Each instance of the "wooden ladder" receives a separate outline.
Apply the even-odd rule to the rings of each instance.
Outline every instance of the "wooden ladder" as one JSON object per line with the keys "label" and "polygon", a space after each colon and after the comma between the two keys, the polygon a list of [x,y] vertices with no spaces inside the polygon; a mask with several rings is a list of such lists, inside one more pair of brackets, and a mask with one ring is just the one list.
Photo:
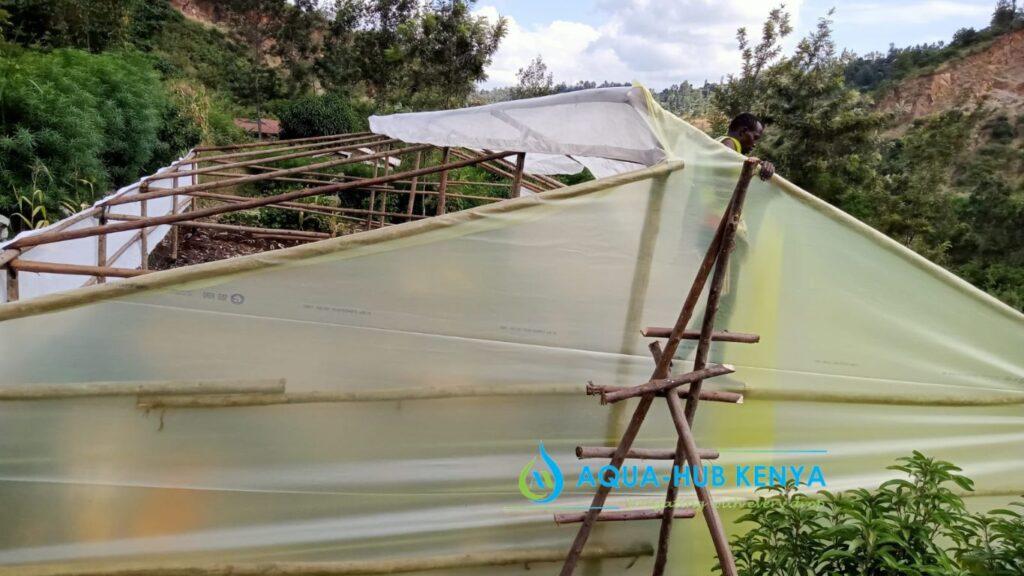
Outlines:
{"label": "wooden ladder", "polygon": [[[742,209],[749,184],[760,161],[753,157],[744,162],[740,177],[673,328],[649,328],[643,331],[645,336],[668,338],[663,348],[657,340],[649,347],[656,366],[649,381],[638,386],[622,388],[614,387],[588,386],[588,394],[601,394],[602,405],[640,396],[639,402],[617,447],[576,448],[578,456],[611,456],[610,468],[599,484],[590,508],[584,514],[555,514],[557,523],[582,522],[561,571],[561,576],[570,576],[574,571],[595,522],[631,520],[661,519],[661,526],[653,572],[654,576],[661,576],[665,571],[673,518],[695,518],[695,510],[676,508],[678,481],[669,481],[663,510],[601,511],[612,487],[612,471],[620,470],[626,458],[660,457],[673,460],[673,475],[688,462],[693,486],[715,547],[723,576],[736,576],[736,568],[725,531],[708,489],[702,466],[702,458],[716,457],[718,453],[698,450],[691,429],[699,399],[737,402],[727,394],[701,391],[703,379],[734,372],[729,365],[707,365],[710,341],[757,342],[758,336],[714,331],[714,322]],[[650,450],[630,450],[656,397],[665,397],[679,438],[674,452]],[[670,378],[671,363],[682,338],[698,338],[693,371]],[[713,267],[713,273],[699,335],[685,331]]]}

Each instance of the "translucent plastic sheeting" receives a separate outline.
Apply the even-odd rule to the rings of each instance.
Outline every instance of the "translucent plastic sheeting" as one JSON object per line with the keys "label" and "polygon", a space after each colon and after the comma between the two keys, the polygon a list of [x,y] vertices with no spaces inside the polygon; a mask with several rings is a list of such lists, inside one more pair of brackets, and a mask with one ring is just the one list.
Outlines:
{"label": "translucent plastic sheeting", "polygon": [[370,117],[370,127],[374,132],[409,142],[480,149],[527,152],[526,171],[538,174],[575,174],[587,166],[598,179],[652,165],[664,160],[666,153],[646,118],[648,109],[644,99],[645,91],[639,87],[616,87],[565,93],[539,98],[512,101],[464,109],[376,116]]}
{"label": "translucent plastic sheeting", "polygon": [[[27,249],[18,259],[28,261],[96,266],[98,261],[99,251],[98,236],[82,238],[40,245]],[[18,276],[20,300],[77,288],[91,283],[94,279],[85,276],[60,274],[20,272]],[[107,234],[106,257],[106,266],[133,269],[139,268],[141,261],[141,244],[139,231],[131,231]],[[0,249],[20,238],[41,234],[56,230],[75,230],[99,225],[98,214],[94,214],[95,207],[112,198],[136,193],[142,180],[122,188],[98,201],[91,207],[45,228],[23,232],[13,239],[0,245]],[[146,214],[151,217],[170,214],[172,210],[172,198],[178,202],[179,211],[188,197],[163,197],[146,201]],[[147,248],[151,254],[170,230],[170,226],[164,225],[147,229]],[[111,210],[116,213],[134,216],[141,216],[141,202],[122,204]],[[168,174],[177,170],[190,170],[194,165],[185,163],[183,158],[160,170],[156,174]],[[151,181],[150,189],[171,188],[174,182],[172,178]],[[0,283],[0,302],[7,302],[6,283]],[[181,178],[180,185],[191,184],[192,175]],[[116,282],[121,279],[110,277],[107,281]]]}
{"label": "translucent plastic sheeting", "polygon": [[[368,392],[403,388],[576,386],[578,394],[196,409],[141,413],[131,398],[0,403],[0,559],[0,563],[184,563],[372,559],[537,547],[568,547],[578,527],[553,525],[550,510],[528,502],[516,489],[519,472],[543,443],[566,475],[559,506],[586,506],[594,490],[576,487],[575,445],[606,445],[619,437],[634,404],[604,406],[584,393],[585,382],[630,386],[645,381],[653,368],[640,328],[672,324],[738,176],[741,157],[650,103],[650,128],[673,154],[668,161],[641,171],[438,217],[279,251],[167,272],[1,306],[2,384],[221,378],[286,378],[288,392]],[[751,184],[717,327],[762,335],[760,344],[715,343],[711,360],[735,365],[736,373],[707,382],[710,388],[746,389],[743,405],[702,403],[694,426],[699,446],[721,450],[720,465],[820,465],[831,490],[874,485],[893,474],[884,467],[914,449],[958,463],[978,484],[972,507],[991,508],[1024,491],[1024,322],[1020,314],[779,178]],[[706,526],[699,516],[674,528],[669,573],[679,575],[709,574],[714,561]],[[599,524],[590,543],[656,542],[658,522]],[[655,403],[637,443],[640,448],[672,448],[676,440],[666,407]],[[605,560],[600,573],[649,574],[651,561]],[[663,489],[617,491],[608,504],[628,507],[640,497],[663,498]],[[720,502],[750,497],[753,489],[732,484],[712,490]],[[459,574],[527,573],[518,566],[459,570]],[[687,371],[694,343],[683,342],[675,370]],[[543,563],[528,573],[553,573],[556,567]],[[729,531],[738,512],[723,510]]]}

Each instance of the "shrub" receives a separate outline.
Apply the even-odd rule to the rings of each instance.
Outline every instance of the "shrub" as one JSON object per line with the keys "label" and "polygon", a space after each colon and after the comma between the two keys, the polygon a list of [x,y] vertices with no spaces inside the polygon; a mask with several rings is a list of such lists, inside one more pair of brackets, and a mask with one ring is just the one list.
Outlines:
{"label": "shrub", "polygon": [[770,494],[753,501],[740,521],[754,526],[747,532],[731,541],[739,572],[743,576],[841,575],[888,576],[900,575],[997,576],[1024,573],[1024,515],[1013,508],[1024,507],[1024,502],[981,515],[968,512],[962,498],[952,488],[973,491],[973,481],[957,473],[961,469],[948,462],[928,458],[916,451],[909,457],[901,458],[890,469],[902,472],[908,477],[885,482],[875,491],[860,489],[838,494],[821,490],[819,499],[799,492],[793,483],[761,489]]}
{"label": "shrub", "polygon": [[323,95],[310,95],[286,102],[279,106],[277,113],[281,121],[282,137],[287,138],[328,135],[362,131],[366,129],[366,118],[348,98],[338,94],[327,94]]}
{"label": "shrub", "polygon": [[95,55],[76,50],[65,49],[44,53],[7,47],[0,55],[0,212],[16,211],[17,197],[27,191],[43,190],[47,208],[54,214],[61,202],[82,203],[90,202],[114,186],[134,180],[155,161],[167,160],[157,157],[158,134],[167,118],[168,100],[158,75],[143,56],[135,52],[120,52]]}

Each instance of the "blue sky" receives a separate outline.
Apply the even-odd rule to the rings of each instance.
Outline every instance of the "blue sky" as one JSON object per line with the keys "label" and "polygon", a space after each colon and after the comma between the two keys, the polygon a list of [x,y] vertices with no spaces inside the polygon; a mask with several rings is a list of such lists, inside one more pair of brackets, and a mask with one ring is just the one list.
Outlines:
{"label": "blue sky", "polygon": [[[515,72],[539,53],[559,81],[574,82],[581,79],[627,81],[638,80],[656,89],[685,80],[699,83],[706,79],[714,81],[737,70],[739,61],[735,46],[735,28],[745,26],[756,35],[767,12],[778,4],[778,0],[477,0],[476,12],[493,19],[499,14],[509,18],[510,32],[493,60],[485,87],[515,84]],[[886,50],[891,42],[899,46],[946,40],[960,27],[985,27],[996,0],[854,0],[789,0],[786,4],[793,17],[796,31],[789,39],[789,46],[815,26],[817,19],[835,7],[834,28],[837,45],[860,54]]]}

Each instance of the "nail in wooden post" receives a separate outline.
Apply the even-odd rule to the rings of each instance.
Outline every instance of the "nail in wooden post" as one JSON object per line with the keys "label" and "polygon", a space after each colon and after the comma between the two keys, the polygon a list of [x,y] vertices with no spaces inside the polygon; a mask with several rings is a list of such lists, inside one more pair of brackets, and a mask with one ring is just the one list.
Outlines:
{"label": "nail in wooden post", "polygon": [[[445,170],[440,173],[440,179],[438,187],[438,198],[437,215],[442,215],[446,213],[446,195],[448,179],[448,170]],[[448,147],[444,147],[443,150],[441,164],[444,165],[449,163],[451,153],[451,149]]]}
{"label": "nail in wooden post", "polygon": [[[406,213],[408,216],[407,220],[412,220],[415,200],[417,193],[418,178],[414,176],[411,180],[410,193]],[[418,170],[420,167],[422,152],[417,152],[415,158],[414,170]]]}
{"label": "nail in wooden post", "polygon": [[524,168],[525,166],[526,153],[521,152],[516,155],[516,167],[511,189],[511,198],[520,197],[520,190],[522,182]]}

